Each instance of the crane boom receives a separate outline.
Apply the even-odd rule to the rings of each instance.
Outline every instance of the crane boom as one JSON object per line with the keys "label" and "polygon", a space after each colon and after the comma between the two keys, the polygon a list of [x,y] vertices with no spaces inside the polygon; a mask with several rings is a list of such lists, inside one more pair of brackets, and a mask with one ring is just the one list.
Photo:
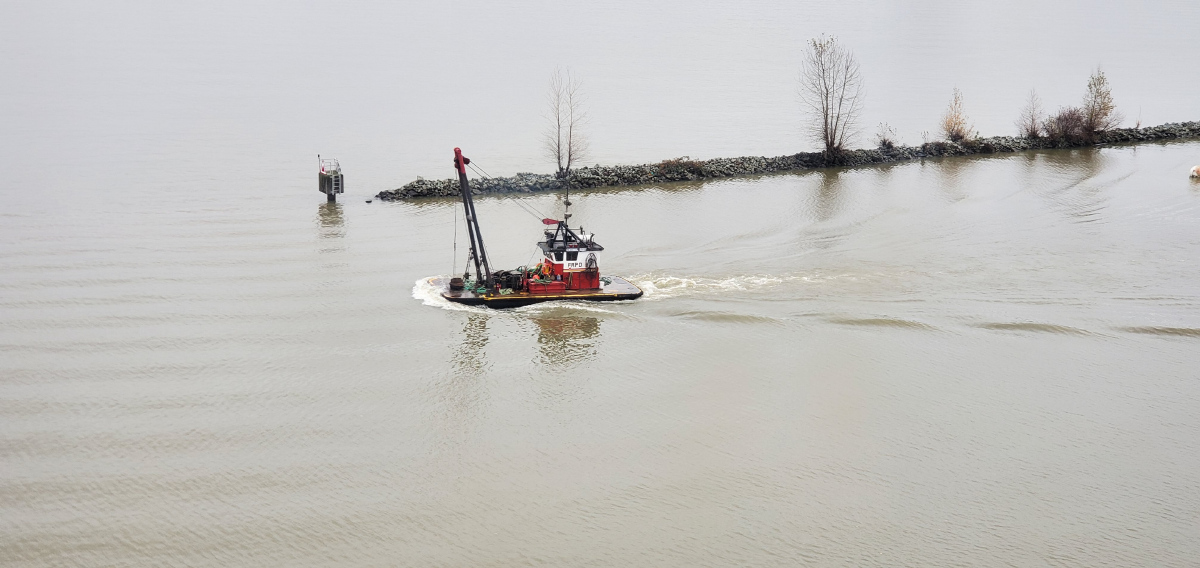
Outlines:
{"label": "crane boom", "polygon": [[493,278],[476,215],[471,192],[465,168],[471,161],[462,155],[461,149],[456,147],[454,151],[454,163],[459,176],[460,187],[471,245],[470,254],[474,263],[478,280],[490,291],[493,285]]}

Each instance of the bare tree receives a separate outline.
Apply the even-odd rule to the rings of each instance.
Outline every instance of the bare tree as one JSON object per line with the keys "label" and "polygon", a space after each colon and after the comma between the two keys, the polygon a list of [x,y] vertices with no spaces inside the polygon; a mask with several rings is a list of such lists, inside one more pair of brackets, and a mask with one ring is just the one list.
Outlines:
{"label": "bare tree", "polygon": [[1044,130],[1043,123],[1043,112],[1040,100],[1035,90],[1031,90],[1026,105],[1023,109],[1016,123],[1019,134],[1027,138],[1032,139],[1039,138]]}
{"label": "bare tree", "polygon": [[941,127],[946,140],[953,142],[961,142],[970,138],[973,129],[973,125],[968,125],[968,121],[965,113],[962,94],[959,89],[954,88],[952,101],[945,114],[942,120]]}
{"label": "bare tree", "polygon": [[863,97],[862,80],[858,64],[853,54],[841,46],[834,37],[822,37],[811,40],[802,65],[799,94],[811,120],[808,130],[813,139],[823,145],[827,160],[835,160],[857,133],[856,128],[862,106]]}
{"label": "bare tree", "polygon": [[582,109],[583,99],[579,81],[568,72],[564,72],[557,68],[550,78],[548,97],[549,124],[544,136],[544,146],[548,156],[557,166],[557,177],[564,179],[570,176],[572,167],[587,158],[589,145],[582,132],[582,126],[586,119],[586,115]]}
{"label": "bare tree", "polygon": [[1097,68],[1095,72],[1090,76],[1085,97],[1080,109],[1084,116],[1084,132],[1087,139],[1092,140],[1096,134],[1117,127],[1125,118],[1115,110],[1115,106],[1108,81],[1101,69]]}

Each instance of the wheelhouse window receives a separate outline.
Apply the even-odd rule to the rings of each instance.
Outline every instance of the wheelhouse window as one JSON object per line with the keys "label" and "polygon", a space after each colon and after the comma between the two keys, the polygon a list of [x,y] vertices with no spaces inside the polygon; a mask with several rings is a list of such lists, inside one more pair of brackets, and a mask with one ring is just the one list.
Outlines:
{"label": "wheelhouse window", "polygon": [[566,254],[566,260],[569,261],[576,261],[578,257],[578,252],[574,251],[568,251]]}
{"label": "wheelhouse window", "polygon": [[555,252],[554,255],[554,260],[557,262],[562,262],[563,260],[563,253],[561,252]]}

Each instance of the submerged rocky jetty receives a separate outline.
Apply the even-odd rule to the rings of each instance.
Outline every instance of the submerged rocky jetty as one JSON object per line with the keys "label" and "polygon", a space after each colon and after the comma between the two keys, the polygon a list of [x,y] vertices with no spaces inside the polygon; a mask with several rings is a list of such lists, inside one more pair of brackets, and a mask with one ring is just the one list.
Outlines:
{"label": "submerged rocky jetty", "polygon": [[[522,193],[559,190],[565,188],[589,188],[638,185],[729,177],[828,167],[845,167],[898,162],[928,157],[1007,153],[1029,150],[1074,147],[1194,138],[1200,138],[1200,122],[1193,121],[1142,128],[1116,129],[1098,134],[1095,141],[1088,143],[1073,143],[1046,138],[996,137],[971,139],[959,143],[939,141],[925,143],[919,146],[897,146],[885,149],[863,149],[846,151],[831,162],[824,153],[801,153],[770,158],[765,157],[718,158],[707,160],[691,160],[686,157],[645,165],[583,167],[575,170],[567,181],[545,174],[520,173],[510,177],[475,179],[469,181],[473,194]],[[414,198],[456,196],[460,193],[457,179],[431,180],[418,179],[397,189],[379,192],[376,197],[382,200],[397,200]]]}

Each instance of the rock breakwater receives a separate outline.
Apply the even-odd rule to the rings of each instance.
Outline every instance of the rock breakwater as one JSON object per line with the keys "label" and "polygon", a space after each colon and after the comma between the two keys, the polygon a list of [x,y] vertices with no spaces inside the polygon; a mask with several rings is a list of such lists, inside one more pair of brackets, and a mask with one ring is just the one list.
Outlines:
{"label": "rock breakwater", "polygon": [[[1045,138],[995,137],[973,139],[959,143],[938,141],[925,143],[919,146],[898,146],[886,149],[863,149],[847,151],[830,161],[824,153],[804,153],[775,157],[718,158],[707,160],[692,160],[686,157],[668,160],[656,164],[583,167],[573,171],[567,180],[544,174],[520,173],[510,177],[473,179],[468,182],[474,194],[503,193],[525,193],[560,190],[566,187],[574,189],[642,185],[671,182],[721,178],[827,167],[844,167],[899,162],[928,157],[1008,153],[1029,150],[1080,147],[1099,145],[1195,138],[1200,138],[1200,122],[1193,121],[1142,128],[1116,129],[1101,133],[1092,143],[1073,143]],[[398,200],[415,198],[458,196],[458,179],[429,180],[419,179],[399,188],[380,192],[375,196],[382,200]]]}

